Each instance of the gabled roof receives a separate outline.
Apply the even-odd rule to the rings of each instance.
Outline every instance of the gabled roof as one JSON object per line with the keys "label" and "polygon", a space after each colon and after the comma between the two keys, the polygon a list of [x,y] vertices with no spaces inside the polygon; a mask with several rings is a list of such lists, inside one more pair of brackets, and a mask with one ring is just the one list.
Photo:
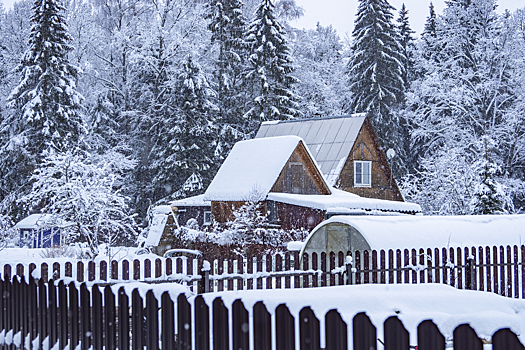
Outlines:
{"label": "gabled roof", "polygon": [[356,114],[348,116],[343,116],[285,121],[271,121],[262,123],[255,139],[270,137],[289,135],[295,135],[301,137],[304,141],[312,154],[322,172],[330,185],[334,185],[345,163],[366,118],[365,114]]}
{"label": "gabled roof", "polygon": [[[281,136],[248,140],[236,143],[206,191],[203,200],[212,201],[244,201],[252,199],[255,193],[258,200],[264,200],[279,177],[281,172],[302,139],[297,136]],[[315,163],[314,158],[310,155],[311,160]]]}
{"label": "gabled roof", "polygon": [[204,200],[204,194],[203,194],[195,196],[169,202],[172,207],[191,207],[195,206],[197,207],[206,206],[210,207],[212,202]]}
{"label": "gabled roof", "polygon": [[54,228],[62,228],[72,224],[69,224],[63,220],[57,218],[50,214],[32,214],[18,222],[15,226],[18,229],[30,229],[49,228],[53,227]]}

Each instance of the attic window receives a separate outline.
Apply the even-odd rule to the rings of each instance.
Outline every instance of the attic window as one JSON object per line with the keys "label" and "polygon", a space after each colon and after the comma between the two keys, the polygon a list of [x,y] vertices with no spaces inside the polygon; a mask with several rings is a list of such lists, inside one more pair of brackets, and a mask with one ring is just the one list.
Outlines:
{"label": "attic window", "polygon": [[371,161],[354,161],[354,187],[371,187]]}

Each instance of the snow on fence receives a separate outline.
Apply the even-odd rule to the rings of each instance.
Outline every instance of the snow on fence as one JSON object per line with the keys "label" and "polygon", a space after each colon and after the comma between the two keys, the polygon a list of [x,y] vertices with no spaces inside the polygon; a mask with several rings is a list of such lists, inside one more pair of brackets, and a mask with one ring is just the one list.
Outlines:
{"label": "snow on fence", "polygon": [[175,281],[201,293],[228,290],[322,287],[349,284],[405,284],[438,283],[447,284],[458,288],[493,292],[504,296],[525,299],[525,245],[519,246],[497,246],[454,248],[440,248],[343,252],[304,254],[301,260],[298,252],[233,259],[217,259],[210,263],[203,259],[169,258],[111,261],[89,262],[43,263],[38,266],[33,262],[27,266],[20,264],[13,266],[6,263],[1,271],[6,279],[14,275],[56,280],[68,278],[81,282],[112,284],[133,281],[156,283]]}
{"label": "snow on fence", "polygon": [[[318,319],[311,307],[306,305],[294,316],[286,304],[280,304],[273,311],[261,300],[248,309],[240,298],[227,305],[220,296],[206,302],[202,295],[192,297],[184,293],[176,294],[169,284],[163,289],[153,290],[151,285],[132,288],[93,285],[58,282],[49,283],[31,278],[27,281],[16,277],[11,280],[0,280],[0,344],[1,348],[38,349],[144,349],[177,349],[181,350],[200,349],[229,349],[231,343],[233,349],[246,350],[253,344],[253,349],[297,349],[321,349],[321,343],[327,349],[377,349],[378,341],[384,344],[385,349],[408,349],[417,347],[422,350],[465,349],[483,349],[483,342],[468,324],[459,325],[453,332],[453,343],[448,342],[433,321],[427,319],[417,326],[417,345],[409,343],[409,333],[396,315],[387,318],[383,325],[383,334],[379,335],[369,317],[363,312],[356,314],[349,325],[343,319],[338,309],[332,309],[324,314],[324,320]],[[520,350],[524,348],[516,335],[508,327],[495,332],[490,339],[493,350]],[[322,320],[324,325],[324,333],[320,326]]]}

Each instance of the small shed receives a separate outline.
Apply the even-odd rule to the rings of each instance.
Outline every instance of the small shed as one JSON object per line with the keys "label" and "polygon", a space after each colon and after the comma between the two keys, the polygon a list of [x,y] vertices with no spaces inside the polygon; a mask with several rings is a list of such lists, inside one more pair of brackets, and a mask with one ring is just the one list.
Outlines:
{"label": "small shed", "polygon": [[270,121],[262,123],[255,138],[263,138],[290,135],[301,136],[327,181],[328,185],[363,197],[397,201],[404,201],[395,180],[392,176],[390,165],[383,151],[370,121],[365,114],[353,114],[355,115],[302,119],[285,121]]}
{"label": "small shed", "polygon": [[335,216],[323,222],[314,229],[306,239],[301,253],[318,253],[335,251],[376,250],[447,247],[465,247],[495,245],[522,245],[525,239],[525,215],[428,216],[418,215],[416,216],[381,216],[367,217],[345,216]]}
{"label": "small shed", "polygon": [[56,219],[53,215],[47,214],[33,214],[16,223],[15,228],[19,231],[20,237],[20,247],[39,248],[43,248],[58,247],[62,245],[62,230],[67,226],[61,221]]}
{"label": "small shed", "polygon": [[173,236],[173,232],[178,226],[176,218],[171,206],[158,206],[153,208],[151,214],[151,221],[148,229],[148,233],[143,246],[150,248],[155,253],[161,255],[166,251],[172,248]]}

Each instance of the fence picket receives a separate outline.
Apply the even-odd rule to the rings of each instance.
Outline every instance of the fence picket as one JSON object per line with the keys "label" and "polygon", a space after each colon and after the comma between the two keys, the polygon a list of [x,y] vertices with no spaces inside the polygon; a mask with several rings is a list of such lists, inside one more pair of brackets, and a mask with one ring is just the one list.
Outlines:
{"label": "fence picket", "polygon": [[291,334],[295,334],[295,323],[294,318],[291,314],[288,308],[285,304],[281,304],[275,309],[276,337],[276,348],[280,350],[295,350],[295,336],[290,336]]}
{"label": "fence picket", "polygon": [[129,298],[125,291],[125,287],[120,287],[118,293],[118,349],[129,349],[130,345],[130,330],[129,317],[130,319],[129,310]]}
{"label": "fence picket", "polygon": [[371,322],[368,316],[364,313],[358,313],[353,319],[353,349],[377,349],[377,341],[376,328]]}
{"label": "fence picket", "polygon": [[[302,267],[304,271],[307,271],[309,268],[309,258],[308,254],[304,253],[303,256],[303,265]],[[310,287],[308,276],[309,275],[303,275],[302,286],[302,288],[306,288]]]}
{"label": "fence picket", "polygon": [[513,247],[513,255],[514,275],[514,281],[513,279],[514,285],[514,298],[519,298],[519,277],[518,260],[519,262],[518,253],[518,248],[515,244]]}
{"label": "fence picket", "polygon": [[384,323],[384,350],[410,349],[409,338],[409,333],[397,316],[390,316]]}
{"label": "fence picket", "polygon": [[386,257],[385,252],[386,251],[382,250],[380,252],[380,270],[381,268],[380,277],[380,282],[381,284],[385,284],[386,282]]}
{"label": "fence picket", "polygon": [[[192,333],[191,310],[191,306],[187,300],[185,294],[181,293],[177,299],[177,327],[178,331],[177,342],[177,349],[184,350],[192,350]],[[175,328],[173,323],[174,317],[174,304],[170,297],[169,292],[163,292],[162,297],[162,349],[173,349],[175,344],[174,333]]]}
{"label": "fence picket", "polygon": [[474,330],[470,325],[466,324],[462,324],[454,329],[453,336],[453,340],[454,350],[483,350],[483,345],[480,339]]}
{"label": "fence picket", "polygon": [[[90,294],[85,283],[82,283],[80,287],[80,313],[79,311],[80,319],[80,338],[81,350],[88,350],[91,345],[91,318],[90,309],[91,305]],[[54,345],[54,333],[52,336],[52,328],[56,327],[50,327],[50,340],[53,339],[50,343],[50,345]],[[51,299],[51,289],[49,287],[50,301]],[[49,320],[51,324],[52,318],[50,314]],[[93,272],[93,278],[94,276],[94,270]],[[51,287],[52,283],[51,282],[50,287]],[[50,310],[51,313],[51,307]]]}
{"label": "fence picket", "polygon": [[[282,255],[281,254],[277,254],[275,258],[276,273],[277,272],[281,272],[283,267]],[[277,277],[276,280],[275,288],[277,289],[281,289],[282,287],[282,277]]]}
{"label": "fence picket", "polygon": [[[244,272],[244,262],[242,257],[240,255],[237,259],[237,274],[242,275]],[[244,279],[238,279],[237,282],[237,290],[243,290],[244,288]]]}
{"label": "fence picket", "polygon": [[233,302],[232,307],[232,337],[233,349],[244,350],[249,350],[249,321],[248,312],[239,298]]}
{"label": "fence picket", "polygon": [[[290,252],[286,252],[285,255],[285,269],[286,271],[290,271],[291,269],[291,256]],[[285,276],[285,288],[291,288],[291,277],[289,276]]]}
{"label": "fence picket", "polygon": [[462,249],[458,247],[456,250],[457,254],[457,261],[456,265],[457,277],[457,288],[460,289],[464,289],[463,278],[463,273],[462,260],[463,262],[462,255]]}
{"label": "fence picket", "polygon": [[507,328],[496,331],[492,338],[492,350],[523,350],[525,346],[523,346],[514,332]]}
{"label": "fence picket", "polygon": [[337,310],[330,310],[325,316],[325,327],[326,349],[335,350],[348,350],[348,337],[347,324],[343,320],[340,314]]}
{"label": "fence picket", "polygon": [[[334,252],[330,252],[329,257],[329,271],[331,271],[335,269],[335,254]],[[334,286],[335,285],[336,277],[334,274],[330,274],[330,286]]]}
{"label": "fence picket", "polygon": [[209,308],[200,294],[194,299],[195,327],[195,348],[201,350],[210,350],[210,333],[209,312]]}
{"label": "fence picket", "polygon": [[446,345],[444,336],[440,332],[437,326],[430,320],[426,320],[419,324],[417,328],[417,332],[418,350],[445,350],[445,345]]}
{"label": "fence picket", "polygon": [[327,272],[328,274],[327,266],[327,262],[326,253],[324,252],[322,252],[320,257],[321,259],[320,267],[322,272],[321,275],[321,287],[323,287],[327,286]]}
{"label": "fence picket", "polygon": [[320,350],[320,325],[319,321],[310,307],[306,307],[300,310],[299,316],[300,350]]}
{"label": "fence picket", "polygon": [[104,289],[104,323],[103,321],[104,329],[104,345],[106,350],[112,350],[116,348],[116,318],[115,297],[112,291],[111,286],[106,286]]}
{"label": "fence picket", "polygon": [[[59,340],[59,348],[64,349],[68,342],[68,313],[69,315],[68,306],[68,299],[66,286],[62,280],[58,283],[58,302],[59,306],[58,310],[59,322],[58,336]],[[34,339],[37,337],[38,329],[35,321],[35,328],[34,326],[35,334]],[[36,283],[34,293],[36,294]]]}
{"label": "fence picket", "polygon": [[[271,254],[267,254],[266,257],[266,272],[271,273],[272,271],[273,262],[272,260],[272,256]],[[272,289],[273,287],[273,283],[272,279],[273,279],[270,275],[266,280],[266,289]]]}
{"label": "fence picket", "polygon": [[263,302],[257,302],[253,308],[253,330],[254,346],[254,350],[272,350],[271,325],[271,316]]}
{"label": "fence picket", "polygon": [[146,307],[145,311],[146,321],[146,329],[145,333],[146,337],[146,346],[147,350],[159,350],[159,318],[158,313],[159,309],[157,301],[152,290],[149,290],[146,294]]}
{"label": "fence picket", "polygon": [[229,349],[229,332],[228,311],[223,302],[222,298],[218,297],[214,299],[212,304],[213,312],[212,318],[213,322],[213,349]]}
{"label": "fence picket", "polygon": [[377,284],[378,282],[378,275],[377,271],[378,267],[378,255],[376,250],[372,250],[371,259],[372,257],[372,264],[371,262],[372,270],[372,283]]}
{"label": "fence picket", "polygon": [[[339,251],[338,254],[338,267],[344,266],[345,262],[345,254],[341,251]],[[338,277],[338,285],[344,285],[345,283],[343,274],[339,274]]]}

